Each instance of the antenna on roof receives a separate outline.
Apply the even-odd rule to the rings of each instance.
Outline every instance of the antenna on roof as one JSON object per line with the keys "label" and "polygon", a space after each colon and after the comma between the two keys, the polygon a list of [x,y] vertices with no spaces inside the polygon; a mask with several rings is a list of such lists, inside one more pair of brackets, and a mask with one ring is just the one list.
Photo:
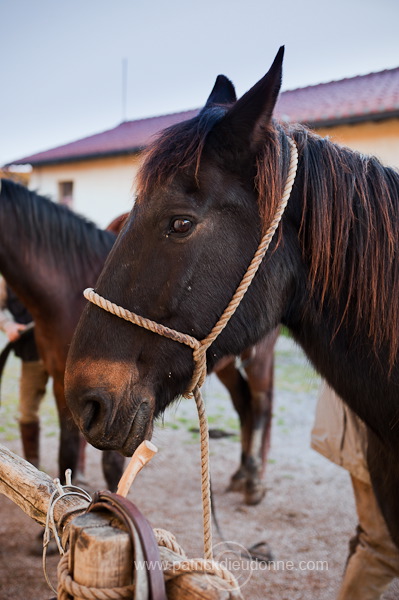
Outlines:
{"label": "antenna on roof", "polygon": [[126,121],[127,119],[127,113],[126,115],[127,107],[127,87],[128,65],[128,59],[123,57],[122,62],[122,122]]}

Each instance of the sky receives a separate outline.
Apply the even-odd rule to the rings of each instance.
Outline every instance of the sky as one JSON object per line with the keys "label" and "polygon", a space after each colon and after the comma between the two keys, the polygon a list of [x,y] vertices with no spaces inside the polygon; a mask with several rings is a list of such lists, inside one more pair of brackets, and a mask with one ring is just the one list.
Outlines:
{"label": "sky", "polygon": [[[114,127],[122,121],[193,109],[203,105],[219,72],[227,75],[234,83],[239,96],[249,89],[268,69],[280,45],[286,47],[282,90],[286,90],[399,66],[399,1],[392,0],[153,0],[0,0],[0,165]],[[123,64],[127,65],[126,95],[123,92]]]}

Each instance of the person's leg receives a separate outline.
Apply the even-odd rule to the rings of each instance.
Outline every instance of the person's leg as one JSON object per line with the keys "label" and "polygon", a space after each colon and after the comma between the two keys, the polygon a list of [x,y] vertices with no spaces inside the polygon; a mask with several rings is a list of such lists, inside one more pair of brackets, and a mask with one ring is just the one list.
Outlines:
{"label": "person's leg", "polygon": [[39,411],[40,403],[45,393],[48,376],[41,361],[26,362],[22,361],[20,382],[19,421],[24,457],[35,466],[39,467],[39,440],[40,434]]}
{"label": "person's leg", "polygon": [[393,578],[399,577],[399,552],[392,540],[378,506],[371,486],[353,477],[352,482],[359,522],[356,539],[357,543],[349,557],[338,597],[338,600],[378,600]]}

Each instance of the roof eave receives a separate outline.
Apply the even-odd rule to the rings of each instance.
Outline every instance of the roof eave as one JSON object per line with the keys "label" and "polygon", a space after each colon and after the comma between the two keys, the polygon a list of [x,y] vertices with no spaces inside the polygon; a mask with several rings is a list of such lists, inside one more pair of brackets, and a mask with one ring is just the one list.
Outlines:
{"label": "roof eave", "polygon": [[332,127],[342,125],[347,125],[370,121],[381,121],[399,117],[399,108],[391,111],[387,111],[375,113],[370,113],[358,115],[351,115],[335,118],[304,121],[302,123],[311,128],[314,129],[325,127]]}
{"label": "roof eave", "polygon": [[[15,165],[29,164],[33,167],[49,166],[94,160],[102,158],[110,158],[133,155],[142,151],[146,147],[143,145],[119,150],[88,153],[57,158],[32,160],[22,159],[8,163],[2,166],[5,168]],[[399,108],[390,111],[344,116],[336,118],[331,118],[308,120],[301,121],[301,123],[313,129],[326,128],[342,125],[351,125],[369,121],[381,121],[399,117]]]}
{"label": "roof eave", "polygon": [[33,167],[48,166],[85,161],[90,160],[95,160],[101,158],[112,158],[122,156],[127,156],[136,154],[140,152],[145,148],[143,146],[126,149],[103,152],[88,153],[71,156],[62,157],[50,159],[45,159],[33,160],[23,159],[5,164],[4,167],[8,167],[15,165],[29,164]]}

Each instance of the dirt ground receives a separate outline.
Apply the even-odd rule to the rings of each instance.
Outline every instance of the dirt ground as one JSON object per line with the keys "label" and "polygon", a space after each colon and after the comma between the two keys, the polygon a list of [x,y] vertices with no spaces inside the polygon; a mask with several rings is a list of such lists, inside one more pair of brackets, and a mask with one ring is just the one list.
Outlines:
{"label": "dirt ground", "polygon": [[[288,338],[280,337],[277,347],[276,388],[271,450],[267,470],[267,493],[259,507],[244,506],[240,493],[226,493],[229,478],[237,466],[240,452],[237,419],[225,389],[214,376],[208,378],[204,390],[210,425],[234,433],[233,437],[211,440],[211,472],[217,514],[225,539],[247,546],[266,540],[273,551],[275,561],[269,567],[250,565],[235,573],[242,585],[243,598],[254,600],[334,600],[338,588],[346,558],[348,541],[356,525],[354,506],[347,472],[329,462],[310,449],[310,436],[319,382],[300,350]],[[167,411],[164,422],[157,426],[153,440],[160,451],[140,475],[129,495],[154,526],[170,529],[190,557],[201,556],[202,545],[198,435],[190,431],[197,423],[195,408],[192,402],[185,400]],[[0,496],[0,600],[45,600],[52,596],[43,576],[40,556],[33,555],[31,551],[40,527],[32,522],[4,496]],[[17,396],[18,362],[14,359],[7,367],[2,392],[2,405],[0,409],[0,442],[19,454],[20,444],[15,419]],[[56,476],[57,434],[57,419],[50,391],[43,405],[42,468],[52,476]],[[105,485],[101,474],[99,452],[89,447],[87,480],[91,489],[103,489]],[[48,559],[48,571],[52,580],[56,581],[55,569],[59,558],[53,556]],[[215,555],[221,550],[220,541],[214,531]]]}

